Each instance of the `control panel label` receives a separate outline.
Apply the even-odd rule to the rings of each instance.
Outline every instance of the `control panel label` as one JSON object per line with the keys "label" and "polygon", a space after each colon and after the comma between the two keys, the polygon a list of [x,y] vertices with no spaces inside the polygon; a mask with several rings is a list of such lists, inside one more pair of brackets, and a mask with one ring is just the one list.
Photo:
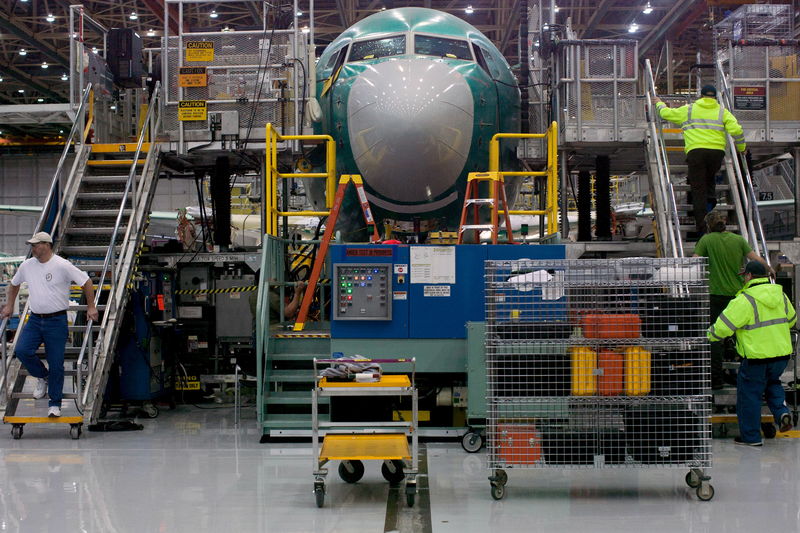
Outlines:
{"label": "control panel label", "polygon": [[425,285],[423,288],[423,293],[424,297],[451,297],[451,285]]}
{"label": "control panel label", "polygon": [[406,264],[395,264],[394,267],[394,274],[396,274],[403,275],[408,273],[408,265]]}
{"label": "control panel label", "polygon": [[210,62],[214,60],[214,43],[207,41],[189,41],[186,43],[185,56],[185,60],[195,62]]}
{"label": "control panel label", "polygon": [[207,120],[207,102],[203,100],[183,100],[178,102],[178,117],[180,121],[203,121]]}
{"label": "control panel label", "polygon": [[347,248],[345,254],[348,257],[393,257],[393,250],[390,248]]}
{"label": "control panel label", "polygon": [[178,79],[180,87],[206,87],[208,79],[206,67],[180,67],[179,70]]}
{"label": "control panel label", "polygon": [[393,299],[396,300],[407,300],[407,291],[394,291],[393,294]]}

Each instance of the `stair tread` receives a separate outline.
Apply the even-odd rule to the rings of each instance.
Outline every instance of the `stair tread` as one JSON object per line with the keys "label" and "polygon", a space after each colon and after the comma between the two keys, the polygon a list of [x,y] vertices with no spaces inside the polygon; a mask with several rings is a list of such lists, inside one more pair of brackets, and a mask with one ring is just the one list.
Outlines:
{"label": "stair tread", "polygon": [[314,382],[314,377],[312,373],[308,368],[303,370],[271,370],[269,373],[269,380],[275,382]]}
{"label": "stair tread", "polygon": [[460,231],[471,230],[490,230],[495,227],[491,224],[474,224],[470,225],[463,225],[460,227]]}
{"label": "stair tread", "polygon": [[[88,217],[111,216],[116,216],[119,212],[119,208],[115,209],[75,209],[71,212],[73,217]],[[128,216],[132,213],[132,209],[123,209],[123,216]]]}

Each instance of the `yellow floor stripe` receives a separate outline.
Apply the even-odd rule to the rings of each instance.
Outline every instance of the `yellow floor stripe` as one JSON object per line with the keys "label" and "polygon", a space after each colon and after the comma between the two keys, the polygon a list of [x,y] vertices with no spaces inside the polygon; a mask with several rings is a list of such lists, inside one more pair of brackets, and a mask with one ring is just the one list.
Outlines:
{"label": "yellow floor stripe", "polygon": [[791,431],[783,432],[784,433],[779,432],[776,434],[776,438],[800,438],[800,430],[789,430]]}

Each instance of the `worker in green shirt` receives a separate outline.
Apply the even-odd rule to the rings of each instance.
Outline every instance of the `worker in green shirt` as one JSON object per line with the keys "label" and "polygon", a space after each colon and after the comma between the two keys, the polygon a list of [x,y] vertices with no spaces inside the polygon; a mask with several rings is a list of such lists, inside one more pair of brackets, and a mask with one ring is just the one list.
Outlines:
{"label": "worker in green shirt", "polygon": [[[727,220],[724,212],[713,210],[705,216],[705,222],[708,232],[698,242],[694,250],[694,257],[708,257],[710,305],[710,323],[713,324],[728,304],[743,287],[743,281],[739,274],[745,259],[761,262],[770,274],[775,274],[765,260],[756,253],[742,236],[725,230]],[[710,342],[712,388],[719,389],[723,387],[725,375],[723,368],[723,361],[725,357],[725,345],[723,341]]]}

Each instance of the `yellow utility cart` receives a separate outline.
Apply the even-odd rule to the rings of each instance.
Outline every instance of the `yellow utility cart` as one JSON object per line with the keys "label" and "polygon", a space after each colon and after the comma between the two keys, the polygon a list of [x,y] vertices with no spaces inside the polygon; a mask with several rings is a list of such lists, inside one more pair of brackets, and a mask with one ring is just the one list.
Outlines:
{"label": "yellow utility cart", "polygon": [[[381,471],[384,478],[395,487],[405,478],[405,491],[407,504],[413,507],[416,494],[416,476],[418,472],[418,393],[415,387],[415,358],[405,359],[314,359],[315,386],[312,391],[312,430],[314,493],[318,508],[323,506],[326,492],[325,481],[328,470],[325,466],[329,461],[336,460],[340,461],[338,472],[342,480],[348,483],[355,483],[361,479],[365,470],[363,461],[370,460],[382,461]],[[336,396],[410,396],[412,405],[411,421],[359,422],[320,422],[318,404],[320,398]],[[401,374],[381,375],[379,380],[367,382],[347,381],[332,381],[325,377],[320,377],[318,364],[367,363],[411,365],[411,375]],[[321,447],[319,437],[325,433]]]}

